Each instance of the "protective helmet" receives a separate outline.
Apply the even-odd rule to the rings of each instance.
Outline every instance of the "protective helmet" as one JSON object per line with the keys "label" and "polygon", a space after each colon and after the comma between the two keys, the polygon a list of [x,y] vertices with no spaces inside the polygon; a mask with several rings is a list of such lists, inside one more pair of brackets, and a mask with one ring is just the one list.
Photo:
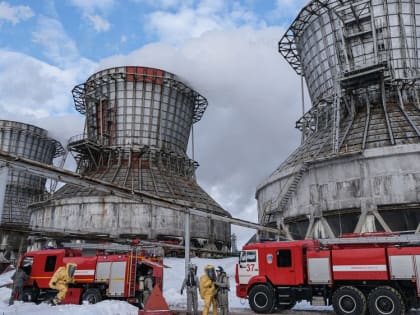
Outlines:
{"label": "protective helmet", "polygon": [[224,271],[223,267],[219,266],[216,268],[217,273],[218,272],[224,272]]}
{"label": "protective helmet", "polygon": [[72,277],[73,277],[77,267],[77,264],[72,263],[68,263],[67,266],[67,271],[69,276]]}
{"label": "protective helmet", "polygon": [[210,269],[214,269],[214,266],[209,264],[207,264],[206,266],[205,264],[204,271],[206,271]]}
{"label": "protective helmet", "polygon": [[213,281],[217,280],[216,279],[216,276],[214,266],[212,265],[206,265],[204,269],[205,271],[205,272],[209,278]]}
{"label": "protective helmet", "polygon": [[25,267],[26,268],[31,266],[32,265],[30,261],[24,261],[22,265],[22,267]]}

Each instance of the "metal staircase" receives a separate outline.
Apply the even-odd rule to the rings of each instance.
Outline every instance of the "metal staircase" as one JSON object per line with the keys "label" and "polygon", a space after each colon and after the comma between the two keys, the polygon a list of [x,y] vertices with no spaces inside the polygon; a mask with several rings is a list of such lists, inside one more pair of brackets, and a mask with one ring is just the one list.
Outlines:
{"label": "metal staircase", "polygon": [[309,166],[309,164],[310,163],[304,162],[300,165],[300,168],[296,175],[293,178],[293,179],[288,186],[286,192],[282,197],[279,203],[278,209],[283,209],[287,204],[289,200],[295,191],[299,183],[301,178],[302,178],[304,173],[308,170]]}
{"label": "metal staircase", "polygon": [[[271,200],[266,206],[262,217],[260,222],[264,225],[271,223],[271,217],[276,213],[282,210],[287,204],[287,203],[295,191],[303,175],[309,167],[309,163],[304,162],[298,165],[299,168],[293,177],[293,179],[288,181],[282,191],[285,191],[285,193],[280,195],[277,200]],[[273,207],[273,204],[277,203],[278,199],[278,205]]]}

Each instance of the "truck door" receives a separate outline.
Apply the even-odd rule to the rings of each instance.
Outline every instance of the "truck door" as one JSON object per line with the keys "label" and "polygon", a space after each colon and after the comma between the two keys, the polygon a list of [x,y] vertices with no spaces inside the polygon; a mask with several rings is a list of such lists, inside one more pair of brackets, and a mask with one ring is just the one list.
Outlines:
{"label": "truck door", "polygon": [[246,251],[241,251],[240,254],[238,268],[239,284],[248,284],[250,278],[259,274],[259,268],[257,251],[255,250],[244,250]]}
{"label": "truck door", "polygon": [[303,281],[303,272],[302,257],[301,248],[297,247],[289,247],[285,248],[281,248],[277,249],[274,253],[275,256],[272,263],[267,265],[267,274],[272,282],[276,285],[300,285]]}

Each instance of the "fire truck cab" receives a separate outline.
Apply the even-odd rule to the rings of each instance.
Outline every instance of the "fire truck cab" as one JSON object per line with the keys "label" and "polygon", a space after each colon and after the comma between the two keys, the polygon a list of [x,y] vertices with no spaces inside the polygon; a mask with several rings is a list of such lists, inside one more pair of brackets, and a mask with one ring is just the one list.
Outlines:
{"label": "fire truck cab", "polygon": [[141,307],[143,287],[141,281],[142,277],[152,274],[154,285],[158,285],[162,292],[163,282],[163,266],[162,251],[143,247],[119,245],[77,244],[66,244],[65,248],[33,251],[24,254],[19,264],[30,276],[24,287],[22,301],[42,302],[51,299],[57,292],[49,288],[49,282],[54,273],[58,268],[71,262],[76,264],[77,268],[74,275],[74,283],[70,284],[63,304],[79,304],[84,301],[91,303],[96,303],[104,299],[117,299],[124,300]]}
{"label": "fire truck cab", "polygon": [[240,253],[239,261],[236,267],[236,293],[238,297],[248,299],[251,309],[257,313],[269,313],[275,310],[291,309],[297,302],[304,300],[317,305],[332,305],[338,315],[363,315],[369,313],[373,315],[402,315],[406,310],[420,305],[420,235],[400,236],[381,236],[366,235],[325,240],[308,240],[258,243],[246,245]]}

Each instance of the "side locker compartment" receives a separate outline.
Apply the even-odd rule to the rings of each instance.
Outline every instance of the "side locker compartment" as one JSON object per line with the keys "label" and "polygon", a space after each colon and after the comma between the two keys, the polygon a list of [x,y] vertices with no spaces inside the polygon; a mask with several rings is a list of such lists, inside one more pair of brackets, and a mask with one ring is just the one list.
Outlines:
{"label": "side locker compartment", "polygon": [[98,262],[97,264],[95,278],[95,282],[108,282],[110,278],[111,264],[111,262]]}
{"label": "side locker compartment", "polygon": [[420,297],[420,255],[416,255],[414,256],[415,264],[416,279],[417,289],[417,296]]}
{"label": "side locker compartment", "polygon": [[414,279],[415,275],[414,260],[412,255],[389,255],[390,272],[390,276],[392,280],[410,280]]}
{"label": "side locker compartment", "polygon": [[396,280],[409,280],[416,283],[417,294],[420,298],[420,252],[418,247],[406,247],[404,248],[389,248],[388,250],[390,270],[390,275],[391,279]]}
{"label": "side locker compartment", "polygon": [[116,261],[118,262],[113,262],[111,266],[111,270],[109,286],[109,295],[112,296],[124,296],[125,281],[126,275],[126,266],[127,262],[125,261]]}
{"label": "side locker compartment", "polygon": [[308,250],[307,252],[308,284],[332,284],[331,265],[331,255],[329,250],[318,251],[312,250]]}
{"label": "side locker compartment", "polygon": [[420,297],[420,247],[406,247],[404,248],[389,248],[388,250],[391,279],[400,280],[410,280],[416,283],[417,291],[417,296]]}
{"label": "side locker compartment", "polygon": [[108,283],[109,285],[106,295],[110,297],[117,297],[124,296],[125,283],[126,273],[126,261],[110,261],[108,257],[104,256],[105,257],[100,257],[98,262],[97,267],[95,278],[95,283]]}

